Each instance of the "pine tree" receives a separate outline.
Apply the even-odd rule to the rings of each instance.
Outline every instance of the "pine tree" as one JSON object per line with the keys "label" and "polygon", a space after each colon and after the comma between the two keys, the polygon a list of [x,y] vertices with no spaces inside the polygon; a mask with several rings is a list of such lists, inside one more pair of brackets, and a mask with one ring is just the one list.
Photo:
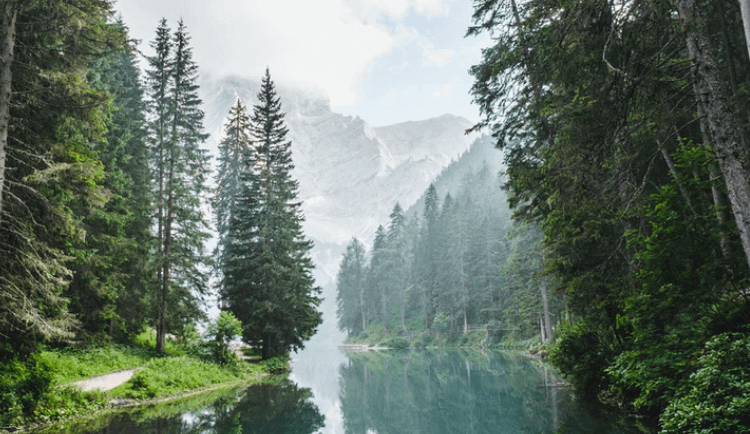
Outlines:
{"label": "pine tree", "polygon": [[301,226],[303,220],[297,195],[298,183],[291,175],[293,167],[290,142],[285,138],[288,132],[278,96],[267,69],[250,122],[254,148],[248,169],[244,171],[241,192],[237,205],[237,215],[229,221],[229,232],[236,238],[224,248],[229,265],[224,271],[226,299],[229,308],[243,324],[243,341],[262,348],[262,357],[266,359],[304,346],[304,341],[311,337],[322,320],[318,310],[320,288],[316,287],[312,275],[313,265],[309,255],[313,243],[305,239]]}
{"label": "pine tree", "polygon": [[347,331],[350,337],[366,329],[369,320],[368,307],[365,300],[366,288],[366,263],[364,246],[355,238],[349,244],[343,257],[336,281],[337,289],[337,306],[338,328],[342,331]]}
{"label": "pine tree", "polygon": [[230,232],[230,223],[237,218],[238,201],[242,193],[243,183],[247,177],[243,172],[254,170],[251,164],[252,143],[250,137],[250,123],[242,102],[238,99],[235,105],[230,111],[229,118],[224,131],[224,137],[219,145],[219,151],[218,172],[216,178],[216,189],[213,204],[215,215],[218,243],[215,254],[217,261],[215,268],[218,274],[218,284],[220,300],[225,297],[227,284],[224,272],[230,265],[231,259],[226,254],[227,246],[236,241],[235,233]]}
{"label": "pine tree", "polygon": [[418,272],[417,280],[419,287],[420,301],[425,327],[429,329],[436,311],[437,294],[438,250],[439,235],[438,222],[440,207],[440,202],[435,186],[431,183],[427,190],[425,198],[425,209],[423,215],[424,223],[420,237],[419,260],[416,265]]}
{"label": "pine tree", "polygon": [[395,303],[399,309],[399,315],[402,331],[408,332],[405,321],[406,312],[409,288],[409,280],[408,247],[406,231],[406,219],[399,203],[396,203],[390,215],[390,222],[387,235],[388,251],[386,273],[387,282],[386,282],[388,297],[386,302],[389,306]]}
{"label": "pine tree", "polygon": [[43,338],[52,340],[69,338],[77,322],[67,309],[68,300],[62,295],[71,278],[71,246],[80,246],[87,232],[80,222],[84,215],[103,205],[107,197],[102,186],[104,173],[93,147],[104,136],[108,95],[92,88],[86,79],[89,66],[110,44],[115,47],[120,40],[106,22],[112,11],[107,3],[97,1],[63,2],[58,3],[9,1],[1,5],[0,93],[0,181],[2,194],[0,212],[0,346],[8,345],[22,353],[34,350],[34,343]]}
{"label": "pine tree", "polygon": [[156,55],[148,59],[152,69],[148,71],[151,108],[150,134],[157,188],[156,199],[157,253],[157,287],[155,291],[155,323],[157,335],[156,350],[163,353],[166,329],[178,330],[185,325],[204,316],[197,297],[207,292],[207,275],[202,268],[210,262],[204,252],[205,241],[209,238],[208,225],[201,211],[201,201],[206,190],[205,181],[208,170],[208,158],[199,145],[208,137],[203,131],[203,113],[200,107],[201,101],[198,96],[197,73],[198,68],[193,59],[186,28],[181,20],[172,38],[166,20],[161,20],[153,45]]}
{"label": "pine tree", "polygon": [[381,323],[387,331],[391,320],[389,300],[390,295],[387,278],[388,259],[387,232],[381,224],[377,229],[374,239],[367,279],[368,292],[371,305],[375,313],[376,321]]}
{"label": "pine tree", "polygon": [[156,349],[163,352],[163,337],[165,333],[166,297],[163,286],[164,248],[165,233],[164,229],[165,215],[165,185],[167,165],[167,156],[171,147],[168,127],[170,114],[169,109],[170,103],[168,95],[172,72],[171,57],[172,44],[170,30],[164,17],[156,29],[156,38],[151,42],[151,46],[155,51],[155,55],[147,58],[150,69],[146,71],[150,103],[149,107],[150,117],[148,125],[149,135],[149,143],[152,153],[153,171],[156,187],[155,195],[156,245],[156,279],[153,299],[154,303],[155,317],[154,323],[157,335]]}
{"label": "pine tree", "polygon": [[134,62],[135,48],[127,44],[127,29],[122,22],[112,23],[113,33],[121,38],[122,46],[116,47],[94,62],[86,78],[96,90],[108,93],[112,99],[106,123],[107,135],[95,145],[94,149],[102,163],[104,172],[103,186],[107,189],[107,201],[103,207],[88,211],[81,209],[82,221],[87,233],[85,240],[70,249],[76,260],[71,262],[74,277],[64,294],[71,300],[69,309],[81,319],[82,329],[88,339],[117,336],[124,339],[123,333],[139,333],[143,323],[145,307],[144,303],[148,255],[151,243],[150,230],[150,208],[148,154],[145,142],[145,108],[138,70]]}

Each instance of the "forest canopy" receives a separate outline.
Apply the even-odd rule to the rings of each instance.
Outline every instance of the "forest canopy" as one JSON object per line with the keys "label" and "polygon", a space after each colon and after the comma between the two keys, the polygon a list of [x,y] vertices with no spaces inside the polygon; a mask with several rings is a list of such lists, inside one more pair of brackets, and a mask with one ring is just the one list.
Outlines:
{"label": "forest canopy", "polygon": [[[543,234],[544,274],[554,276],[571,320],[559,329],[552,359],[582,395],[598,398],[647,413],[661,414],[665,432],[747,431],[748,409],[737,399],[739,390],[723,386],[713,394],[696,397],[697,382],[728,385],[741,360],[732,358],[725,348],[742,346],[749,338],[750,308],[748,301],[750,166],[748,139],[750,64],[740,4],[734,1],[653,0],[632,2],[533,0],[477,0],[470,35],[485,33],[493,37],[493,45],[483,50],[482,61],[470,69],[475,81],[472,92],[483,116],[476,129],[488,128],[506,157],[508,179],[505,185],[516,219],[539,225]],[[716,409],[712,415],[688,409],[687,402]]]}

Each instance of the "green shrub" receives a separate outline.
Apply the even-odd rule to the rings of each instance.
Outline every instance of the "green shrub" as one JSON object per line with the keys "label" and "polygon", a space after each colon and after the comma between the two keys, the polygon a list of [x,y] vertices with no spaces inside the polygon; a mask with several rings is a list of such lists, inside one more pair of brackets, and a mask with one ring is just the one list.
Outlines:
{"label": "green shrub", "polygon": [[49,368],[39,356],[35,354],[22,361],[18,356],[4,358],[0,364],[0,414],[0,425],[14,425],[22,422],[24,418],[31,416],[36,409],[37,405],[50,390],[52,382],[52,375]]}
{"label": "green shrub", "polygon": [[207,329],[205,336],[208,340],[212,361],[222,365],[227,365],[237,363],[237,358],[234,353],[228,347],[229,343],[242,333],[242,325],[232,312],[222,311],[216,321],[210,324]]}
{"label": "green shrub", "polygon": [[395,349],[401,349],[409,347],[409,343],[406,339],[399,337],[394,337],[385,341],[381,344],[385,347]]}
{"label": "green shrub", "polygon": [[611,364],[614,353],[607,340],[590,325],[583,321],[579,321],[572,325],[567,324],[559,328],[558,345],[551,351],[550,360],[558,369],[576,388],[577,394],[583,398],[588,399],[596,398],[599,392],[607,389],[611,379],[604,370]]}
{"label": "green shrub", "polygon": [[488,322],[485,327],[487,328],[487,335],[490,342],[498,342],[502,340],[504,336],[504,332],[502,329],[502,325],[499,320],[493,319]]}
{"label": "green shrub", "polygon": [[681,389],[676,400],[669,405],[661,416],[662,434],[682,433],[686,434],[709,433],[750,433],[750,362],[750,334],[725,333],[714,337],[705,345],[705,353],[698,359],[698,369],[690,377],[688,384]]}
{"label": "green shrub", "polygon": [[[153,328],[147,328],[147,330],[136,336],[133,342],[134,345],[148,351],[155,351],[156,343],[156,335]],[[185,339],[183,338],[175,340],[170,337],[165,339],[164,350],[165,355],[177,357],[187,354],[183,348]]]}
{"label": "green shrub", "polygon": [[262,371],[275,375],[283,374],[289,370],[288,366],[290,360],[288,356],[278,356],[262,361],[258,364]]}
{"label": "green shrub", "polygon": [[444,331],[450,324],[450,319],[447,314],[443,312],[439,312],[434,315],[432,326],[433,328],[439,331]]}
{"label": "green shrub", "polygon": [[385,332],[385,327],[381,324],[377,323],[373,323],[368,325],[365,331],[369,343],[373,343],[382,338]]}

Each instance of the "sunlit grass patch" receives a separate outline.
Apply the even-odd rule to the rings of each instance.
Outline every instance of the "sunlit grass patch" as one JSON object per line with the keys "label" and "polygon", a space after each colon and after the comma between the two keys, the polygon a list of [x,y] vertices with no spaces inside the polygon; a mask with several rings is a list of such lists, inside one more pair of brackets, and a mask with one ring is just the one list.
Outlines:
{"label": "sunlit grass patch", "polygon": [[108,392],[110,397],[122,397],[135,399],[150,398],[177,393],[187,390],[199,389],[210,386],[229,382],[241,378],[230,368],[224,367],[187,357],[165,357],[167,358],[152,359],[126,383]]}
{"label": "sunlit grass patch", "polygon": [[150,358],[149,353],[143,349],[116,345],[83,350],[52,350],[42,351],[39,357],[49,368],[52,374],[53,384],[62,384],[77,380],[111,372],[140,366],[146,363]]}

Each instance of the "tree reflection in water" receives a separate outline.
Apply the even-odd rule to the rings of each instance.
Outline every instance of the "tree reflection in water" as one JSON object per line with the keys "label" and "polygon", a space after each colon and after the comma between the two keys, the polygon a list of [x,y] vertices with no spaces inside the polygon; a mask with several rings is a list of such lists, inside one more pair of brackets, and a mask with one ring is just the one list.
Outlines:
{"label": "tree reflection in water", "polygon": [[593,415],[575,402],[569,390],[556,390],[550,385],[557,381],[542,363],[508,354],[490,357],[481,353],[461,352],[433,352],[390,351],[381,353],[371,352],[349,354],[349,362],[340,366],[340,400],[346,434],[425,433],[433,434],[452,433],[480,434],[491,433],[638,433],[624,420],[610,420],[602,414]]}
{"label": "tree reflection in water", "polygon": [[[120,433],[147,434],[246,434],[258,433],[311,434],[324,427],[324,418],[315,404],[311,401],[312,393],[310,389],[298,387],[294,382],[284,379],[274,384],[265,384],[252,386],[240,393],[224,393],[218,397],[211,397],[211,404],[189,404],[183,405],[173,403],[144,408],[109,416],[103,420],[86,422],[91,429],[95,425],[102,428],[87,431],[81,425],[72,427],[67,431],[55,432],[76,433],[84,432],[105,434]],[[192,407],[187,411],[185,406]]]}

